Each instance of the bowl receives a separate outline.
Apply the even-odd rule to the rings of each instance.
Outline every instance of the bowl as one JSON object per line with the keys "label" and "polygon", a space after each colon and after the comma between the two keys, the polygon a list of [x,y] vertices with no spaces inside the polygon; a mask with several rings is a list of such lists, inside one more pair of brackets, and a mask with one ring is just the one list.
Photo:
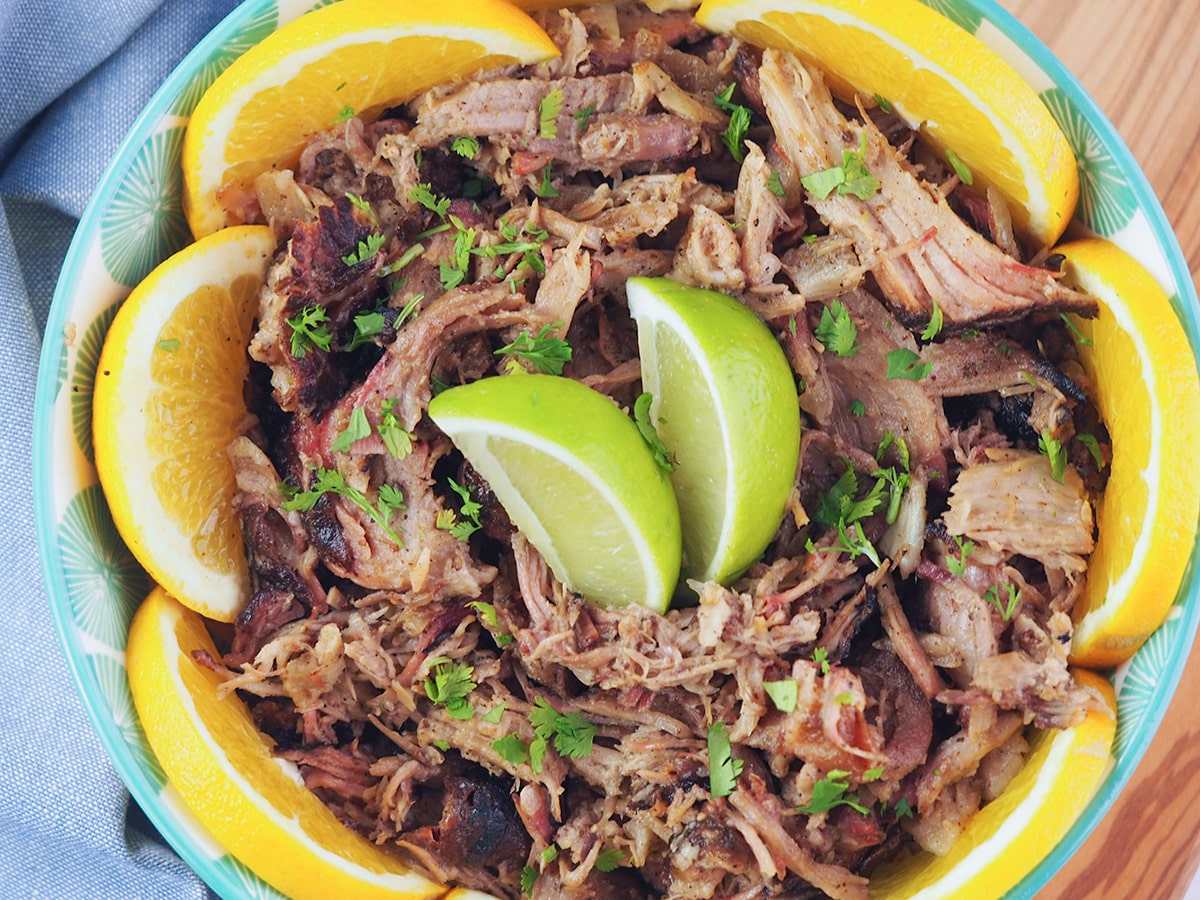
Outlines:
{"label": "bowl", "polygon": [[[226,897],[282,898],[219,846],[180,801],[149,748],[133,707],[124,661],[126,633],[134,611],[152,585],[117,536],[96,475],[91,434],[91,396],[101,345],[118,307],[133,286],[158,263],[191,240],[181,201],[180,152],[188,115],[207,86],[240,53],[284,23],[331,0],[246,0],[189,53],[144,109],[105,172],[82,217],[64,263],[46,325],[36,392],[34,430],[34,485],[38,543],[52,613],[71,672],[99,738],[128,789],[164,837],[211,888]],[[1076,224],[1116,242],[1145,265],[1165,289],[1185,325],[1193,348],[1200,346],[1200,305],[1182,254],[1154,192],[1115,129],[1069,71],[1028,30],[992,0],[922,0],[980,38],[1009,61],[1039,93],[1066,134],[1078,158],[1082,189]],[[1200,568],[1195,547],[1169,619],[1114,676],[1120,706],[1113,767],[1081,817],[1057,846],[1007,896],[1031,898],[1079,847],[1125,786],[1161,722],[1186,661],[1200,618]]]}

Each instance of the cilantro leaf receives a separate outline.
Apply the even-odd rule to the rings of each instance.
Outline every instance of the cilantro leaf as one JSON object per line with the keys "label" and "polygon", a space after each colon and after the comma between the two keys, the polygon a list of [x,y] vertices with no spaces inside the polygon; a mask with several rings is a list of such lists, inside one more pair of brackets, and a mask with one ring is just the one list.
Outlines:
{"label": "cilantro leaf", "polygon": [[732,793],[735,783],[743,768],[743,761],[734,757],[726,726],[720,721],[709,726],[707,730],[707,748],[709,768],[710,792],[713,797],[725,797]]}
{"label": "cilantro leaf", "polygon": [[380,232],[373,232],[364,240],[360,240],[355,251],[341,257],[342,262],[348,266],[354,266],[372,258],[383,245],[385,238]]}
{"label": "cilantro leaf", "polygon": [[830,669],[830,664],[828,658],[828,651],[823,647],[818,647],[813,650],[811,658],[813,662],[817,664],[820,668],[822,675],[827,675]]}
{"label": "cilantro leaf", "polygon": [[625,854],[620,850],[616,848],[606,848],[599,853],[594,863],[595,868],[599,871],[604,872],[609,872],[614,870],[624,864],[626,860]]}
{"label": "cilantro leaf", "polygon": [[353,444],[371,434],[371,427],[364,407],[354,407],[347,425],[338,435],[330,447],[331,452],[348,452]]}
{"label": "cilantro leaf", "polygon": [[813,334],[826,349],[833,352],[840,357],[851,357],[857,355],[858,349],[856,344],[857,328],[844,304],[836,299],[823,309],[820,320]]}
{"label": "cilantro leaf", "polygon": [[798,682],[794,679],[789,678],[776,681],[766,681],[762,682],[764,690],[771,699],[777,709],[785,713],[791,713],[795,709],[798,699]]}
{"label": "cilantro leaf", "polygon": [[454,138],[451,144],[451,151],[467,159],[474,159],[477,155],[480,149],[480,145],[477,139],[471,136],[460,136]]}
{"label": "cilantro leaf", "polygon": [[571,116],[578,123],[577,127],[580,132],[585,130],[592,116],[596,110],[596,105],[593,103],[584,107]]}
{"label": "cilantro leaf", "polygon": [[776,196],[781,198],[786,196],[786,191],[782,183],[780,173],[776,170],[772,170],[769,176],[767,185],[770,192]]}
{"label": "cilantro leaf", "polygon": [[650,407],[653,401],[653,395],[648,392],[644,392],[637,397],[634,406],[634,420],[640,434],[653,453],[656,464],[667,472],[673,472],[677,463],[675,458],[664,444],[659,436],[650,416]]}
{"label": "cilantro leaf", "polygon": [[557,135],[557,119],[562,110],[563,102],[563,93],[561,89],[555,88],[547,93],[540,102],[538,107],[539,123],[539,137],[548,140],[553,140]]}
{"label": "cilantro leaf", "polygon": [[439,198],[434,195],[430,183],[419,183],[410,190],[408,196],[410,200],[433,212],[441,219],[445,219],[451,203],[450,198]]}
{"label": "cilantro leaf", "polygon": [[529,713],[529,719],[538,738],[547,744],[553,741],[554,748],[560,755],[572,758],[582,758],[591,752],[596,728],[579,713],[575,712],[564,714],[558,712],[544,697],[539,695]]}
{"label": "cilantro leaf", "polygon": [[1095,436],[1089,433],[1077,433],[1076,438],[1088,451],[1092,457],[1098,469],[1103,469],[1104,464],[1103,457],[1099,442]]}
{"label": "cilantro leaf", "polygon": [[[311,489],[304,491],[299,491],[285,484],[283,488],[289,496],[280,506],[287,511],[310,511],[324,494],[333,493],[353,503],[371,518],[397,546],[403,546],[403,542],[389,525],[394,510],[403,508],[403,500],[399,490],[387,484],[380,488],[380,502],[373,505],[362,491],[348,484],[340,471],[317,466]],[[382,488],[391,488],[386,494]]]}
{"label": "cilantro leaf", "polygon": [[1066,325],[1074,337],[1077,345],[1089,347],[1093,345],[1093,341],[1085,335],[1066,313],[1060,311],[1059,315],[1061,319]]}
{"label": "cilantro leaf", "polygon": [[352,351],[363,345],[373,343],[371,338],[381,333],[385,325],[385,320],[382,312],[377,310],[359,314],[354,317],[355,332],[349,344],[344,348],[348,351]]}
{"label": "cilantro leaf", "polygon": [[498,724],[502,719],[506,703],[502,701],[486,713],[481,716],[481,721],[491,724]]}
{"label": "cilantro leaf", "polygon": [[332,120],[331,125],[335,125],[353,118],[356,116],[356,111],[353,106],[345,105],[338,113],[336,117]]}
{"label": "cilantro leaf", "polygon": [[523,894],[528,895],[531,893],[534,884],[537,880],[540,874],[533,866],[526,865],[522,870],[520,878],[520,887]]}
{"label": "cilantro leaf", "polygon": [[722,141],[736,162],[740,164],[744,161],[745,155],[744,142],[751,123],[751,112],[748,107],[732,102],[732,96],[736,86],[733,82],[715,96],[715,104],[722,110],[731,114],[728,126],[721,134]]}
{"label": "cilantro leaf", "polygon": [[927,342],[931,341],[939,334],[943,326],[943,313],[935,298],[933,301],[933,310],[930,318],[925,328],[921,333],[921,339]]}
{"label": "cilantro leaf", "polygon": [[295,317],[285,319],[286,324],[292,329],[290,347],[293,358],[304,359],[309,348],[315,347],[324,351],[330,351],[332,336],[328,328],[329,317],[324,307],[315,304],[304,307]]}
{"label": "cilantro leaf", "polygon": [[1067,460],[1066,453],[1061,441],[1052,437],[1048,429],[1040,433],[1038,444],[1039,450],[1049,458],[1051,468],[1052,478],[1059,483],[1064,483]]}
{"label": "cilantro leaf", "polygon": [[529,747],[516,733],[506,735],[492,742],[492,747],[502,759],[514,765],[521,765],[529,762]]}
{"label": "cilantro leaf", "polygon": [[856,417],[861,417],[865,415],[866,409],[864,402],[860,399],[855,399],[850,403],[849,408],[850,414]]}
{"label": "cilantro leaf", "polygon": [[548,374],[561,375],[565,364],[572,359],[572,348],[566,340],[551,336],[552,331],[563,326],[561,321],[544,325],[535,338],[529,331],[522,331],[518,338],[509,344],[494,351],[494,355],[510,354],[526,361],[537,371]]}
{"label": "cilantro leaf", "polygon": [[1019,605],[1021,595],[1019,590],[1012,583],[1004,585],[1006,597],[1002,597],[998,586],[993,584],[985,591],[983,598],[997,609],[1005,622],[1009,621],[1012,617]]}
{"label": "cilantro leaf", "polygon": [[946,149],[946,157],[948,162],[956,174],[963,183],[969,186],[973,185],[973,176],[970,170],[955,152],[950,149]]}
{"label": "cilantro leaf", "polygon": [[847,771],[835,769],[830,771],[827,776],[814,784],[810,803],[797,808],[797,813],[814,814],[826,812],[838,806],[845,805],[865,815],[870,811],[855,800],[845,796],[849,788],[848,778],[851,773]]}
{"label": "cilantro leaf", "polygon": [[426,695],[430,701],[445,708],[451,717],[462,720],[470,719],[474,713],[474,707],[466,701],[466,697],[478,686],[473,680],[474,667],[444,657],[440,657],[430,661],[431,674],[424,683]]}
{"label": "cilantro leaf", "polygon": [[397,459],[403,459],[411,452],[415,435],[404,428],[394,410],[399,401],[393,398],[382,401],[381,409],[382,415],[377,427],[378,433],[389,453]]}
{"label": "cilantro leaf", "polygon": [[953,538],[957,546],[959,553],[958,558],[951,554],[947,554],[947,568],[954,576],[962,576],[965,570],[967,560],[970,556],[975,546],[973,542],[969,540],[964,541],[962,537],[954,534]]}
{"label": "cilantro leaf", "polygon": [[538,197],[550,199],[559,196],[559,191],[553,185],[551,181],[552,168],[550,163],[547,163],[543,169],[541,182],[535,193]]}
{"label": "cilantro leaf", "polygon": [[856,151],[844,150],[842,164],[802,176],[801,183],[810,193],[822,200],[826,199],[836,190],[839,195],[850,195],[865,200],[879,191],[879,182],[866,167],[864,157],[866,146],[866,136],[864,131],[861,138],[860,149]]}
{"label": "cilantro leaf", "polygon": [[887,354],[887,370],[886,377],[892,380],[896,379],[917,381],[922,380],[928,376],[932,369],[932,363],[922,362],[918,354],[907,348],[899,348]]}

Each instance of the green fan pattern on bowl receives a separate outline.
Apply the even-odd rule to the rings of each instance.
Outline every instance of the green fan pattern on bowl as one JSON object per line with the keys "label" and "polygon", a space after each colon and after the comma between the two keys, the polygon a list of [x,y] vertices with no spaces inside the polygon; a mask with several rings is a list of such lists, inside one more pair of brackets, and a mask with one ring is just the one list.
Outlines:
{"label": "green fan pattern on bowl", "polygon": [[203,93],[230,64],[245,52],[279,27],[279,9],[272,3],[250,19],[245,28],[232,39],[218,47],[199,68],[171,107],[171,113],[181,117],[190,116]]}
{"label": "green fan pattern on bowl", "polygon": [[110,648],[123,649],[128,628],[135,610],[150,590],[151,582],[117,535],[110,512],[99,485],[94,484],[84,489],[69,502],[59,528],[59,542],[68,595],[76,624],[86,634]]}
{"label": "green fan pattern on bowl", "polygon": [[[108,307],[88,326],[80,343],[74,372],[71,378],[71,421],[77,445],[87,461],[94,464],[94,448],[91,418],[92,401],[99,360],[105,337],[121,303],[114,303]],[[66,373],[66,353],[62,358],[63,373]]]}
{"label": "green fan pattern on bowl", "polygon": [[[126,631],[134,610],[151,585],[117,535],[92,466],[91,399],[102,340],[122,299],[152,268],[191,239],[183,215],[179,163],[185,120],[204,90],[239,54],[286,21],[337,0],[248,0],[210,34],[159,91],[143,120],[114,159],[84,217],[66,263],[47,326],[35,432],[35,467],[39,536],[54,615],[82,694],[104,745],[135,796],[162,833],[212,888],[227,897],[286,900],[231,856],[212,857],[212,839],[204,835],[195,819],[172,803],[157,802],[167,783],[138,723],[123,662]],[[1011,59],[1019,42],[1029,48],[1018,69],[1041,69],[1051,87],[1040,95],[1067,136],[1080,164],[1081,199],[1077,217],[1087,229],[1123,242],[1136,256],[1139,248],[1123,231],[1141,214],[1147,224],[1139,240],[1154,243],[1170,264],[1168,293],[1183,299],[1176,308],[1189,311],[1195,293],[1156,200],[1140,175],[1132,179],[1123,173],[1133,160],[1106,122],[1097,128],[1090,102],[1062,67],[992,0],[921,0],[972,33],[996,31],[1007,39],[994,49]],[[1149,740],[1146,729],[1158,723],[1196,628],[1197,569],[1194,558],[1179,597],[1188,599],[1118,675],[1120,717],[1115,747],[1116,773],[1094,801],[1089,824],[1080,823],[1054,853],[1008,895],[1011,900],[1031,898],[1099,819],[1099,810],[1120,791]],[[89,322],[73,354],[59,337],[80,320]],[[78,454],[61,451],[69,444]]]}
{"label": "green fan pattern on bowl", "polygon": [[191,235],[183,212],[181,158],[184,127],[174,127],[150,136],[135,157],[112,203],[106,212],[100,231],[101,248],[105,264],[113,280],[128,287],[136,285],[160,262],[190,242]]}
{"label": "green fan pattern on bowl", "polygon": [[1120,232],[1133,218],[1135,207],[1126,176],[1112,154],[1104,145],[1096,131],[1062,88],[1053,88],[1042,93],[1040,97],[1064,132],[1076,158],[1080,182],[1080,200],[1076,216],[1086,227],[1102,236],[1110,238]]}

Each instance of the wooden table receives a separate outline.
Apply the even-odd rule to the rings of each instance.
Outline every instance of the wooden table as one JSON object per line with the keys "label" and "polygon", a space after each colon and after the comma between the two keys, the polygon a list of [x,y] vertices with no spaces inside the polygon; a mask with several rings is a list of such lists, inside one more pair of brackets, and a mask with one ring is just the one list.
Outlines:
{"label": "wooden table", "polygon": [[[1145,0],[1139,4],[1123,0],[999,0],[1039,37],[1075,74],[1113,122],[1146,173],[1176,231],[1194,280],[1200,272],[1200,37],[1200,0]],[[1200,650],[1194,648],[1161,730],[1116,805],[1053,884],[1038,895],[1038,900],[1175,900],[1184,896],[1200,861]]]}

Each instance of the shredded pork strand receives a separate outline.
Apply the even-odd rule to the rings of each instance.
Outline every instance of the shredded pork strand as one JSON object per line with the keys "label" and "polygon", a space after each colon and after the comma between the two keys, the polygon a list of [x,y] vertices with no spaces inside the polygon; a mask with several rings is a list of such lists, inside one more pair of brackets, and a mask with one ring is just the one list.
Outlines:
{"label": "shredded pork strand", "polygon": [[[538,14],[563,56],[535,67],[502,69],[429,91],[371,123],[354,118],[314,137],[294,169],[269,172],[236,210],[273,226],[281,245],[260,298],[248,395],[255,422],[231,448],[253,593],[220,660],[207,658],[313,790],[346,824],[437,878],[507,897],[556,898],[866,898],[873,868],[907,846],[945,852],[981,805],[997,796],[1022,765],[1030,728],[1071,726],[1093,701],[1067,668],[1072,604],[1084,585],[1104,474],[1075,453],[1063,471],[1039,448],[1086,430],[1103,438],[1057,312],[1094,313],[1095,304],[1023,258],[1002,199],[923,180],[921,137],[832,98],[820,75],[791,55],[704,33],[688,11],[621,3]],[[572,348],[563,370],[631,410],[642,385],[636,333],[623,290],[631,275],[661,275],[737,297],[773,330],[794,370],[804,421],[800,470],[777,533],[759,560],[731,584],[690,582],[669,611],[600,608],[566,589],[426,411],[436,391],[533,365],[512,342],[556,338]],[[806,192],[800,179],[838,163],[858,151],[880,189],[866,197]],[[736,160],[726,145],[731,104],[744,106],[750,126]],[[984,237],[953,212],[979,209],[991,233]],[[948,333],[927,329],[936,299]],[[296,329],[306,315],[321,340]]]}

